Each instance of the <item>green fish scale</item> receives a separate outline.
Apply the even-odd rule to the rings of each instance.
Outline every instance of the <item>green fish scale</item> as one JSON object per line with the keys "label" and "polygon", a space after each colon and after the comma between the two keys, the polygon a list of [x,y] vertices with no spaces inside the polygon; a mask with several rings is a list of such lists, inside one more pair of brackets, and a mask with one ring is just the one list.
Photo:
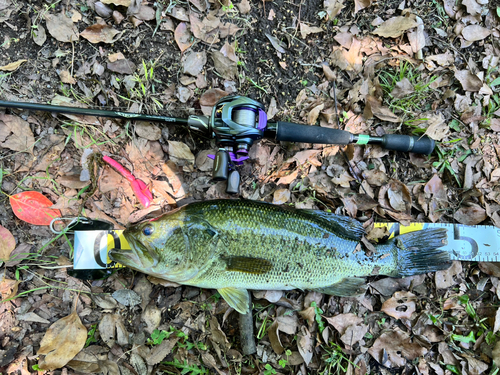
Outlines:
{"label": "green fish scale", "polygon": [[[373,260],[367,258],[363,251],[354,252],[358,242],[338,235],[331,226],[325,225],[325,220],[317,220],[298,211],[287,210],[268,204],[237,200],[221,200],[216,202],[193,204],[185,210],[186,216],[199,215],[214,227],[220,237],[214,251],[208,259],[206,249],[190,247],[196,254],[196,258],[206,266],[204,270],[187,284],[210,288],[222,288],[228,285],[249,289],[311,289],[329,286],[349,276],[368,275],[374,268]],[[271,270],[263,274],[250,273],[226,270],[227,264],[225,260],[231,257],[248,257],[268,260],[272,265]]]}

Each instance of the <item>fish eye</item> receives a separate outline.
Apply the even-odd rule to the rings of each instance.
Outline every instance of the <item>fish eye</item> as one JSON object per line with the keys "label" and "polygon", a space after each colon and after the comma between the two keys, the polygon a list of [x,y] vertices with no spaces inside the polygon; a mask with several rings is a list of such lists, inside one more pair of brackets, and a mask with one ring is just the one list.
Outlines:
{"label": "fish eye", "polygon": [[152,226],[148,225],[149,226],[144,227],[142,231],[142,233],[146,236],[150,236],[153,232],[154,230]]}

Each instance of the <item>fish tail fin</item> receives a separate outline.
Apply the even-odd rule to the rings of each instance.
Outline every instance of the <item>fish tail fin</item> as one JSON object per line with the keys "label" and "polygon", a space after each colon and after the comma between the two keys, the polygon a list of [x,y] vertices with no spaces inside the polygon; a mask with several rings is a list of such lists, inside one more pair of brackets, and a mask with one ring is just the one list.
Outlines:
{"label": "fish tail fin", "polygon": [[410,276],[447,269],[451,264],[449,252],[438,249],[447,244],[447,231],[443,228],[437,228],[435,229],[425,229],[420,231],[412,232],[400,235],[393,239],[396,255],[396,269],[388,276],[397,277],[401,277]]}

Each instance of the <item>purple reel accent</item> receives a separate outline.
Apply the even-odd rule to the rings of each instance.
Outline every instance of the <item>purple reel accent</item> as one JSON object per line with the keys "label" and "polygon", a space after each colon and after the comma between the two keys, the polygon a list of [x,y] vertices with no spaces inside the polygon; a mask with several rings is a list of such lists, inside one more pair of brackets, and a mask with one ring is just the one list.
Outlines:
{"label": "purple reel accent", "polygon": [[[234,164],[238,165],[242,165],[244,160],[250,159],[248,155],[246,155],[238,157],[238,154],[248,154],[247,150],[239,150],[235,153],[231,152],[228,152],[231,160]],[[208,154],[207,157],[213,160],[215,160],[215,155],[211,154]]]}
{"label": "purple reel accent", "polygon": [[259,118],[258,119],[257,129],[262,131],[266,128],[267,124],[267,115],[265,111],[263,109],[259,108],[258,109],[244,106],[240,108],[237,109],[245,109],[253,111],[255,113],[259,112],[258,113]]}

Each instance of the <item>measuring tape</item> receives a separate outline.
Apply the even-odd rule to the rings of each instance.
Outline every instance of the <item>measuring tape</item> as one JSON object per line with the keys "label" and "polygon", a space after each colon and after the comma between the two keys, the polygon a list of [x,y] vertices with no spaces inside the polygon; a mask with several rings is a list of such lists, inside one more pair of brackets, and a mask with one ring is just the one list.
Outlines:
{"label": "measuring tape", "polygon": [[440,248],[449,252],[451,260],[487,262],[498,262],[500,258],[500,229],[494,226],[466,225],[446,223],[413,223],[408,226],[404,226],[397,223],[375,223],[374,227],[387,227],[391,235],[389,238],[402,234],[429,228],[445,228],[447,231],[447,238],[448,244]]}
{"label": "measuring tape", "polygon": [[[490,262],[498,262],[500,258],[500,228],[492,226],[471,226],[458,224],[438,223],[413,223],[408,226],[404,226],[397,223],[375,223],[374,227],[387,227],[391,238],[398,235],[430,228],[446,228],[448,244],[440,248],[449,252],[451,260]],[[121,230],[97,230],[93,231],[75,231],[74,270],[121,268],[123,266],[111,260],[108,256],[109,249],[131,249]]]}

